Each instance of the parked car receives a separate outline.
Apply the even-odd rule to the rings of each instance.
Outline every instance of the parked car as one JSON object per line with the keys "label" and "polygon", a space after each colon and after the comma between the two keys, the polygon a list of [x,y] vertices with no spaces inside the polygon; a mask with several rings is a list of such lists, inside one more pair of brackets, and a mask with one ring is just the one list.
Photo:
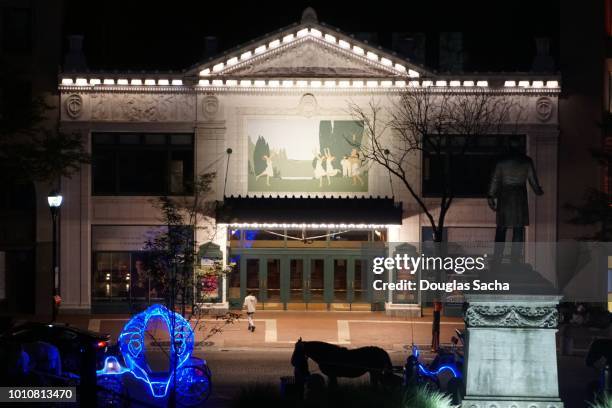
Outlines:
{"label": "parked car", "polygon": [[53,323],[27,322],[13,326],[0,335],[0,349],[6,343],[24,345],[39,342],[47,343],[54,346],[58,349],[61,360],[61,371],[70,373],[79,374],[83,351],[85,350],[85,346],[90,345],[96,353],[96,369],[102,368],[104,359],[108,349],[110,341],[110,335],[98,333],[61,323]]}

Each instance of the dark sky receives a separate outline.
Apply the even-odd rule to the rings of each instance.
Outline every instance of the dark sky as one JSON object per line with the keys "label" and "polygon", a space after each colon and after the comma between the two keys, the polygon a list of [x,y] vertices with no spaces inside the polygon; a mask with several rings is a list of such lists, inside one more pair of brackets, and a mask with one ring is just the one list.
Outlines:
{"label": "dark sky", "polygon": [[313,1],[305,2],[289,0],[279,3],[248,1],[171,1],[165,2],[114,0],[95,1],[67,0],[64,34],[85,34],[85,51],[90,69],[182,70],[202,60],[205,36],[211,35],[219,37],[221,51],[299,21],[304,8],[310,5],[317,11],[319,20],[349,33],[376,32],[381,46],[390,48],[392,32],[423,32],[431,34],[443,31],[459,31],[464,33],[464,45],[467,56],[466,71],[514,71],[528,70],[535,52],[534,36],[550,37],[553,57],[558,54],[559,0],[504,1],[490,0],[486,2],[465,0],[450,2],[419,0],[354,2],[326,1]]}

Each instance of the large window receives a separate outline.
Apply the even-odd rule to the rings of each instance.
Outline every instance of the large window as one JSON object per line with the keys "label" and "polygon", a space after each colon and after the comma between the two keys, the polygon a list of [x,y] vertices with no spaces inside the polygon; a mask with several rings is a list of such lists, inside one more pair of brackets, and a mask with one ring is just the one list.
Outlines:
{"label": "large window", "polygon": [[115,251],[111,252],[95,252],[93,256],[92,295],[94,302],[107,301],[125,301],[129,300],[143,302],[159,301],[165,294],[165,286],[151,275],[149,257],[149,253],[142,251],[127,252],[123,251]]}
{"label": "large window", "polygon": [[92,137],[93,195],[178,195],[189,194],[193,191],[194,161],[193,134],[139,133],[94,133]]}
{"label": "large window", "polygon": [[[503,135],[479,136],[470,137],[467,142],[464,136],[451,135],[447,136],[432,137],[429,143],[425,143],[423,151],[422,190],[424,197],[436,197],[441,196],[445,189],[449,188],[455,197],[485,197],[488,190],[490,178],[496,163],[505,152],[508,145],[508,138]],[[519,141],[519,149],[525,152],[525,136],[512,136]]]}

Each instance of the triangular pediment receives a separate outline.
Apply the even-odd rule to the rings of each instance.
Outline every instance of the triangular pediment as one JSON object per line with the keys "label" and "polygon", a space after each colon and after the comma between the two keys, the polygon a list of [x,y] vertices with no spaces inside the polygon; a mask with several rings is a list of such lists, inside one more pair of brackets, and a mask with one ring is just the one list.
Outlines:
{"label": "triangular pediment", "polygon": [[430,76],[431,74],[421,67],[411,63],[393,54],[367,44],[326,26],[311,23],[293,26],[239,47],[219,57],[194,67],[191,72],[202,77],[267,78],[282,77],[307,78],[386,78]]}
{"label": "triangular pediment", "polygon": [[244,76],[253,77],[337,77],[348,78],[371,77],[384,77],[400,75],[400,73],[370,63],[361,58],[343,50],[339,50],[334,47],[311,38],[307,38],[302,41],[297,42],[288,47],[258,58],[254,58],[247,63],[224,70],[223,74],[238,77]]}

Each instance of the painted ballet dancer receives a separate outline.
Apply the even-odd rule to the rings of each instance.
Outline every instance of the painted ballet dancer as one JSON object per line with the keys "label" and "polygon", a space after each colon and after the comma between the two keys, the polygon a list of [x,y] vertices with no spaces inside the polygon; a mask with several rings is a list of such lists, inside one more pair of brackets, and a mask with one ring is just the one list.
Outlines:
{"label": "painted ballet dancer", "polygon": [[266,176],[266,185],[270,187],[270,177],[273,177],[274,174],[272,160],[272,153],[270,156],[266,155],[263,156],[263,158],[266,162],[266,168],[260,174],[256,176],[256,182],[261,176]]}
{"label": "painted ballet dancer", "polygon": [[333,162],[335,159],[335,157],[331,155],[330,149],[325,147],[324,151],[326,159],[326,173],[328,184],[329,185],[331,185],[331,181],[330,177],[334,177],[338,174],[339,170],[334,168],[333,166]]}
{"label": "painted ballet dancer", "polygon": [[314,175],[315,179],[319,180],[320,187],[322,187],[323,178],[326,174],[326,172],[322,165],[324,160],[326,158],[319,153],[321,152],[317,152],[316,155],[316,162],[314,171]]}
{"label": "painted ballet dancer", "polygon": [[361,177],[361,160],[358,153],[356,149],[353,149],[351,153],[350,159],[351,167],[351,176],[352,174],[353,185],[357,185],[357,181],[362,186],[364,185],[364,181]]}
{"label": "painted ballet dancer", "polygon": [[342,173],[343,177],[350,177],[350,163],[349,159],[347,155],[344,155],[341,161],[340,161],[342,169]]}

